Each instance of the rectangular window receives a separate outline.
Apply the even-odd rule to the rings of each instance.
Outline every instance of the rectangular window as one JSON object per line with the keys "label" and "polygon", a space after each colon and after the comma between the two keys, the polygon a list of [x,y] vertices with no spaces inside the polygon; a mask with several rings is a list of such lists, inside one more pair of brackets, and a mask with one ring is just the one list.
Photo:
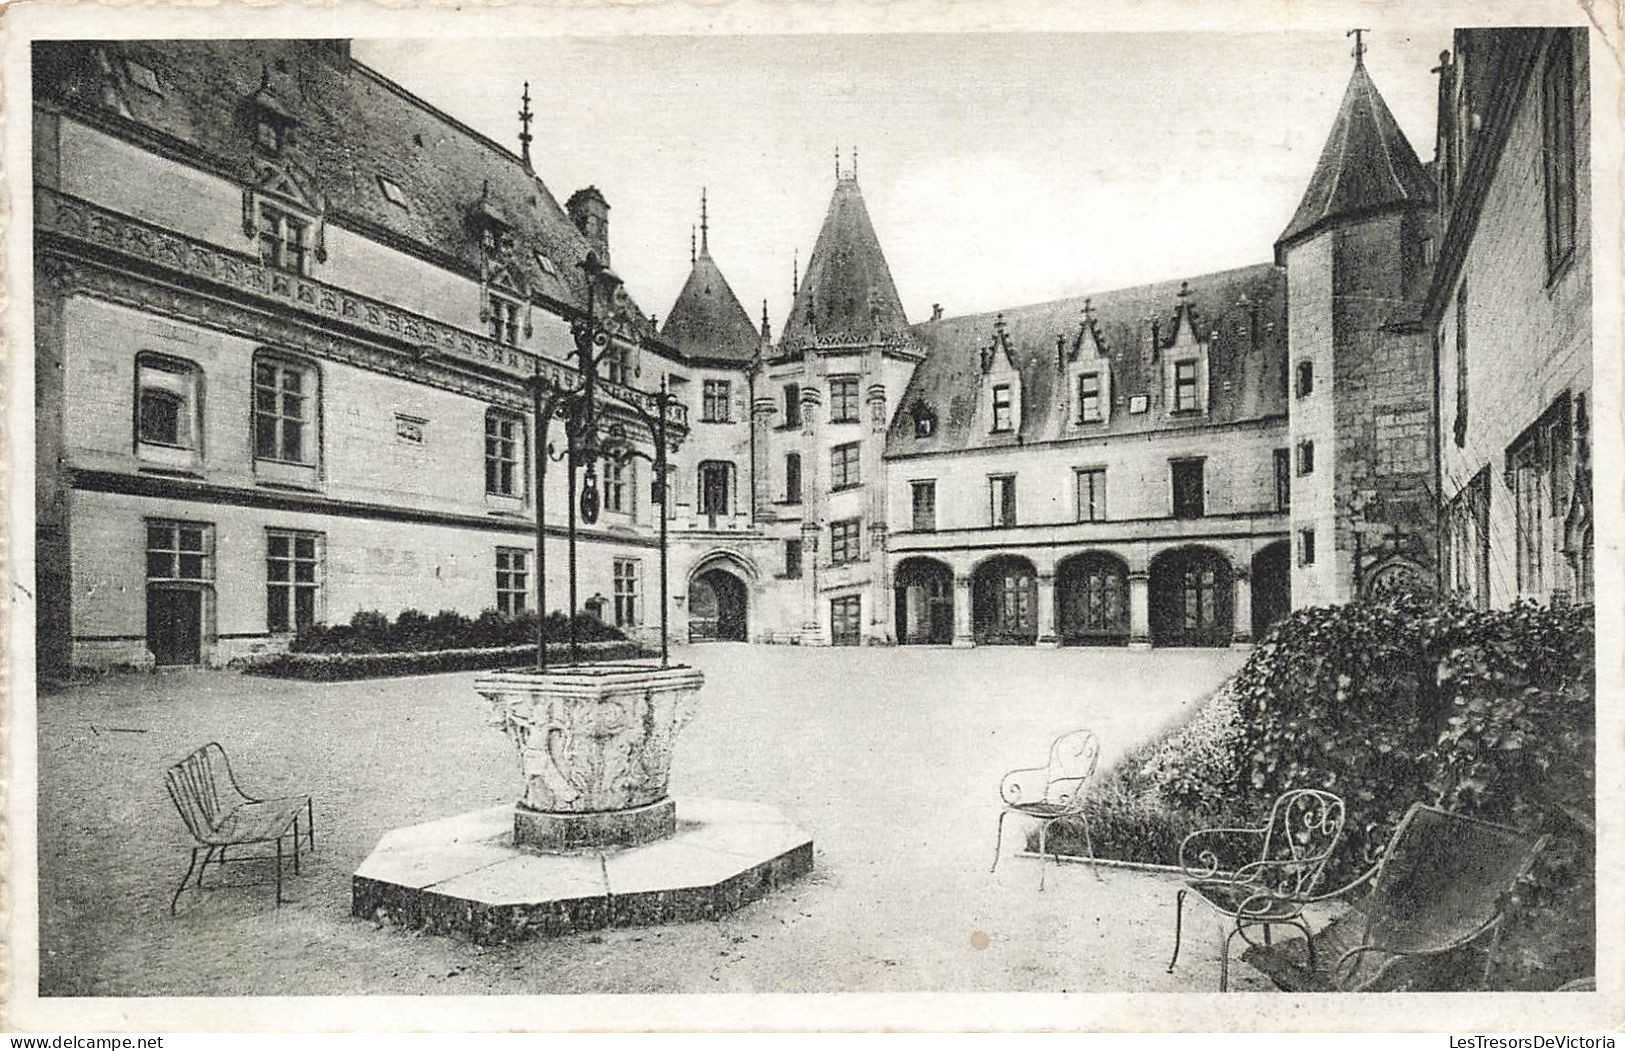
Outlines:
{"label": "rectangular window", "polygon": [[727,461],[703,461],[698,468],[698,477],[700,501],[700,513],[713,516],[731,514],[730,490],[734,464]]}
{"label": "rectangular window", "polygon": [[199,370],[191,363],[159,355],[141,354],[137,356],[137,440],[141,443],[166,446],[174,449],[191,450],[197,447],[199,424]]}
{"label": "rectangular window", "polygon": [[912,528],[916,531],[934,531],[936,527],[935,504],[936,486],[935,479],[911,482],[912,520]]}
{"label": "rectangular window", "polygon": [[631,370],[630,349],[618,341],[614,341],[608,349],[603,359],[604,369],[604,378],[609,382],[624,385],[630,384]]}
{"label": "rectangular window", "polygon": [[833,448],[831,454],[831,491],[858,486],[861,482],[860,443],[846,443]]}
{"label": "rectangular window", "polygon": [[1102,419],[1101,406],[1101,394],[1100,375],[1096,373],[1085,373],[1078,376],[1078,423],[1098,422]]}
{"label": "rectangular window", "polygon": [[1007,432],[1012,430],[1013,423],[1011,387],[1007,385],[1001,384],[994,387],[992,393],[992,412],[993,416],[992,427],[993,432]]}
{"label": "rectangular window", "polygon": [[629,462],[612,458],[605,458],[603,466],[603,507],[605,511],[632,515],[635,511],[635,493],[634,468]]}
{"label": "rectangular window", "polygon": [[1077,521],[1102,521],[1107,518],[1106,501],[1106,468],[1088,468],[1076,470],[1076,509]]}
{"label": "rectangular window", "polygon": [[830,397],[830,422],[851,422],[859,420],[859,411],[858,378],[854,376],[834,377],[829,381]]}
{"label": "rectangular window", "polygon": [[1315,468],[1314,445],[1313,440],[1301,440],[1297,446],[1297,476],[1306,476],[1312,474]]}
{"label": "rectangular window", "polygon": [[519,345],[520,322],[520,308],[517,302],[492,294],[487,313],[488,335],[493,341],[509,346]]}
{"label": "rectangular window", "polygon": [[729,380],[703,380],[702,393],[702,422],[711,422],[726,423],[731,421],[731,385]]}
{"label": "rectangular window", "polygon": [[1310,396],[1313,392],[1314,387],[1313,362],[1309,360],[1303,360],[1298,362],[1296,369],[1296,396],[1300,399]]}
{"label": "rectangular window", "polygon": [[1175,518],[1201,518],[1205,512],[1205,483],[1204,462],[1199,459],[1171,461],[1171,470],[1173,513]]}
{"label": "rectangular window", "polygon": [[1016,480],[1014,475],[989,476],[990,502],[990,522],[994,528],[1007,528],[1017,525],[1016,502]]}
{"label": "rectangular window", "polygon": [[798,384],[788,384],[784,386],[783,425],[786,428],[797,428],[801,426],[800,388]]}
{"label": "rectangular window", "polygon": [[516,616],[526,611],[529,586],[529,552],[525,549],[498,547],[496,551],[496,609],[505,616]]}
{"label": "rectangular window", "polygon": [[1316,557],[1316,538],[1314,529],[1299,529],[1299,565],[1304,566],[1314,565]]}
{"label": "rectangular window", "polygon": [[297,274],[305,274],[308,250],[307,241],[309,226],[308,222],[272,205],[262,202],[258,206],[258,239],[261,261],[266,265]]}
{"label": "rectangular window", "polygon": [[212,526],[200,523],[159,520],[149,520],[146,525],[146,574],[148,582],[204,582],[212,579]]}
{"label": "rectangular window", "polygon": [[313,463],[314,444],[312,432],[315,415],[316,377],[313,369],[287,361],[256,359],[254,370],[255,458],[302,464]]}
{"label": "rectangular window", "polygon": [[1548,53],[1542,79],[1543,167],[1545,199],[1546,238],[1548,271],[1554,274],[1573,254],[1576,235],[1576,178],[1574,92],[1572,61],[1572,41],[1569,33],[1561,30],[1553,34],[1553,43]]}
{"label": "rectangular window", "polygon": [[787,539],[784,543],[784,576],[789,579],[799,579],[802,575],[802,560],[803,554],[802,541],[798,539]]}
{"label": "rectangular window", "polygon": [[640,624],[640,562],[635,559],[618,558],[613,560],[613,576],[614,624],[618,627],[632,627]]}
{"label": "rectangular window", "polygon": [[1291,506],[1291,460],[1290,449],[1274,449],[1274,474],[1275,510],[1279,512],[1289,511]]}
{"label": "rectangular window", "polygon": [[831,599],[831,641],[834,646],[856,646],[861,644],[861,597],[856,595]]}
{"label": "rectangular window", "polygon": [[523,419],[514,414],[493,410],[487,413],[485,423],[485,484],[487,494],[513,497],[521,495],[523,490],[520,483],[521,451],[525,435]]}
{"label": "rectangular window", "polygon": [[861,520],[855,518],[831,523],[831,548],[830,559],[832,566],[859,560],[861,556],[860,543],[860,532]]}
{"label": "rectangular window", "polygon": [[1455,444],[1459,447],[1464,447],[1467,430],[1469,370],[1468,355],[1468,287],[1464,277],[1457,294],[1455,343],[1456,359],[1456,405],[1453,432]]}
{"label": "rectangular window", "polygon": [[320,534],[267,529],[266,587],[267,591],[267,627],[270,632],[295,632],[316,623],[320,586],[319,574],[322,542]]}
{"label": "rectangular window", "polygon": [[1174,412],[1194,412],[1200,409],[1198,394],[1197,371],[1197,362],[1193,360],[1175,362]]}
{"label": "rectangular window", "polygon": [[801,503],[802,497],[801,458],[799,453],[792,452],[785,455],[785,492],[784,503],[793,505]]}

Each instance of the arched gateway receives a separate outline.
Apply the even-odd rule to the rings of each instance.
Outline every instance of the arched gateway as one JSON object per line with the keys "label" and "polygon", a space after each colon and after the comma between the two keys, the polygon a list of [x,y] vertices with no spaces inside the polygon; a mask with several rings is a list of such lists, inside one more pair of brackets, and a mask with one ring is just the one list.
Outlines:
{"label": "arched gateway", "polygon": [[947,565],[931,558],[907,558],[899,564],[894,574],[896,630],[898,644],[950,644],[953,638],[954,622],[954,599],[953,570]]}
{"label": "arched gateway", "polygon": [[746,569],[727,559],[709,558],[699,564],[690,575],[687,599],[690,641],[746,641],[748,637],[749,586],[746,579]]}

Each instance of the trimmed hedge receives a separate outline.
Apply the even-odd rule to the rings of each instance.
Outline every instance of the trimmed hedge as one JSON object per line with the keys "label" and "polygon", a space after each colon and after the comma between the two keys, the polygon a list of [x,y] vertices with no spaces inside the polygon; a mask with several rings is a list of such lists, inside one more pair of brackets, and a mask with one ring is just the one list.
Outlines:
{"label": "trimmed hedge", "polygon": [[[488,669],[510,666],[529,666],[535,654],[535,646],[510,646],[498,648],[457,649],[388,653],[283,653],[244,662],[244,672],[255,675],[321,681],[335,681]],[[650,656],[649,652],[633,642],[609,640],[581,643],[583,659],[593,662],[624,660]],[[567,644],[553,644],[548,647],[549,659],[561,661],[569,656]]]}
{"label": "trimmed hedge", "polygon": [[[1595,738],[1594,619],[1591,607],[1545,608],[1526,603],[1495,612],[1398,600],[1299,610],[1276,625],[1229,684],[1192,715],[1102,774],[1091,807],[1091,833],[1099,856],[1174,865],[1179,838],[1194,828],[1260,821],[1279,792],[1303,786],[1339,793],[1349,804],[1349,825],[1329,879],[1341,883],[1367,869],[1410,804],[1424,802],[1552,837],[1529,876],[1510,896],[1495,987],[1540,991],[1595,972]],[[1444,984],[1471,986],[1482,960],[1463,958]],[[1056,845],[1081,853],[1081,834],[1056,831]]]}
{"label": "trimmed hedge", "polygon": [[[532,611],[509,617],[488,609],[474,619],[447,609],[431,616],[414,609],[402,610],[393,623],[380,611],[357,611],[348,624],[334,625],[315,624],[300,631],[290,645],[290,653],[403,653],[534,645],[538,617]],[[620,641],[627,638],[622,632],[586,614],[578,613],[575,618],[576,635],[581,642]],[[562,611],[548,613],[543,630],[547,641],[558,642],[568,638],[569,623]]]}

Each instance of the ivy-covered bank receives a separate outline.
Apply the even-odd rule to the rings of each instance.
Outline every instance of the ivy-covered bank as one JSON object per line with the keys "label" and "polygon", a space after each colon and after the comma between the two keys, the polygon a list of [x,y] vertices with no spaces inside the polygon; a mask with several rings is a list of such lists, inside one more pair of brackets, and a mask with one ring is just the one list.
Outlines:
{"label": "ivy-covered bank", "polygon": [[[1236,676],[1189,719],[1126,757],[1098,780],[1090,806],[1092,837],[1098,856],[1174,865],[1180,840],[1196,827],[1260,821],[1279,792],[1311,786],[1336,792],[1349,803],[1348,831],[1329,878],[1341,882],[1368,868],[1409,806],[1419,801],[1552,836],[1551,841],[1509,903],[1509,921],[1493,986],[1544,990],[1595,971],[1595,735],[1594,622],[1592,608],[1519,605],[1507,610],[1485,611],[1402,600],[1297,610],[1260,642]],[[1076,838],[1065,836],[1062,849],[1081,850]]]}

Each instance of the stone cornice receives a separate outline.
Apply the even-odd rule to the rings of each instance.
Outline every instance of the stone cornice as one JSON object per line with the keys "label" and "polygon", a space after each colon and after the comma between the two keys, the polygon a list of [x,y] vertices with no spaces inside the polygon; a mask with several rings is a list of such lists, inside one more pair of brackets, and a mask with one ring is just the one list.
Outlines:
{"label": "stone cornice", "polygon": [[[314,354],[518,408],[530,406],[523,384],[538,372],[557,386],[572,387],[578,382],[574,368],[310,278],[269,267],[253,257],[189,238],[56,191],[35,187],[35,224],[40,248],[87,265],[71,266],[54,277],[88,293],[142,309],[152,309],[251,338],[307,350]],[[655,412],[651,395],[599,378],[605,393]],[[687,430],[687,407],[673,404],[668,419],[673,426]]]}

